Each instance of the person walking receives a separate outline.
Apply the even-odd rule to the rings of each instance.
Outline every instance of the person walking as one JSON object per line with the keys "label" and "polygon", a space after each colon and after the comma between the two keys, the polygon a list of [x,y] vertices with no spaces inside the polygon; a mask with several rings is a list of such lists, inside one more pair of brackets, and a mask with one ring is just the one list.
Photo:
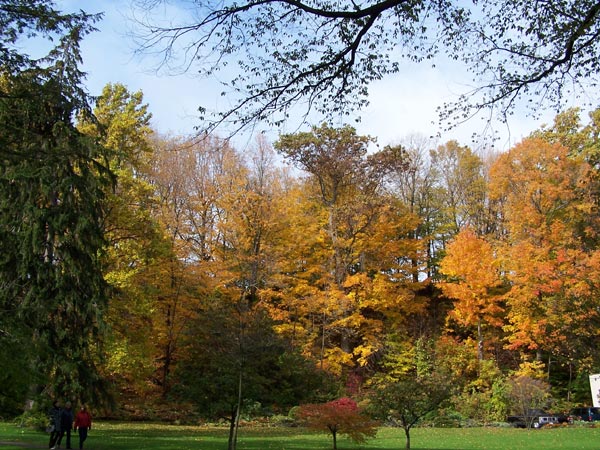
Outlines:
{"label": "person walking", "polygon": [[57,447],[60,448],[61,442],[64,435],[66,434],[66,449],[71,449],[71,433],[73,425],[74,420],[74,416],[70,402],[65,402],[65,408],[61,410],[61,428],[60,433],[58,437],[57,443]]}
{"label": "person walking", "polygon": [[79,437],[79,450],[83,449],[83,444],[87,438],[88,430],[91,430],[92,426],[92,419],[90,414],[86,409],[85,405],[82,405],[80,409],[75,416],[74,429],[78,431]]}
{"label": "person walking", "polygon": [[49,449],[55,449],[57,441],[61,431],[61,410],[59,401],[55,400],[52,405],[49,411],[49,422],[50,432]]}

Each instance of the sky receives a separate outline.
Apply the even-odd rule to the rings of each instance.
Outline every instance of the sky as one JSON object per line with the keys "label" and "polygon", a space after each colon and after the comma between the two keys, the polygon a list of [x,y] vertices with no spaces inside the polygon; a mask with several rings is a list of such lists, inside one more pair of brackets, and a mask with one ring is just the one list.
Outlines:
{"label": "sky", "polygon": [[[217,105],[222,102],[221,87],[216,81],[198,78],[191,72],[176,75],[157,72],[158,59],[150,55],[141,56],[136,54],[136,44],[131,36],[133,12],[129,0],[56,0],[57,7],[65,13],[83,9],[88,13],[104,12],[104,19],[95,26],[100,30],[86,37],[82,43],[83,69],[87,73],[86,86],[90,94],[98,95],[107,83],[122,83],[132,92],[141,90],[153,116],[152,126],[163,134],[190,135],[198,124],[197,109],[200,104]],[[435,67],[406,63],[400,73],[371,84],[369,97],[370,105],[360,112],[361,122],[350,122],[360,135],[369,135],[376,138],[379,146],[399,144],[410,136],[438,136],[439,143],[454,139],[477,150],[482,144],[472,139],[472,134],[494,131],[498,138],[493,145],[497,150],[505,151],[542,125],[551,123],[556,112],[548,111],[535,119],[517,110],[508,123],[489,122],[483,118],[475,118],[447,132],[441,132],[437,124],[437,107],[448,101],[456,100],[460,93],[467,91],[471,77],[458,63],[438,63]],[[295,132],[296,128],[266,129],[267,138],[274,141],[280,132]],[[253,138],[243,135],[237,136],[238,145],[247,145]],[[161,11],[167,21],[170,14],[178,14],[172,9]]]}

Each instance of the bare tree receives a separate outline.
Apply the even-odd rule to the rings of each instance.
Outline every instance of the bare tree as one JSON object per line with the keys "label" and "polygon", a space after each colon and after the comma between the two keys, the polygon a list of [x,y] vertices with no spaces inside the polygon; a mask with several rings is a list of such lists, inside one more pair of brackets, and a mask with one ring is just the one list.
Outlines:
{"label": "bare tree", "polygon": [[519,376],[508,381],[508,394],[510,403],[514,414],[522,420],[527,428],[531,428],[542,411],[548,404],[550,397],[550,388],[549,384],[543,381],[524,376]]}

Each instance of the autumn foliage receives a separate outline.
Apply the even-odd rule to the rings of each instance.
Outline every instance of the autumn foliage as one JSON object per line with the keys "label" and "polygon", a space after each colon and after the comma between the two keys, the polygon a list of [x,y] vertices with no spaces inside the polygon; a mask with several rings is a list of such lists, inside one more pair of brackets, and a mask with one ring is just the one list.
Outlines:
{"label": "autumn foliage", "polygon": [[337,434],[343,434],[351,438],[354,442],[363,443],[369,438],[375,437],[377,430],[377,423],[366,416],[360,409],[355,401],[349,398],[340,398],[340,399],[321,404],[308,404],[301,406],[298,413],[298,417],[302,424],[308,428],[322,432],[331,433],[333,441],[333,448],[337,450]]}
{"label": "autumn foliage", "polygon": [[[264,136],[243,152],[216,136],[195,140],[154,135],[141,93],[128,93],[124,85],[108,86],[95,104],[97,122],[81,121],[78,130],[108,148],[116,185],[106,191],[102,269],[111,294],[105,309],[92,311],[106,322],[103,350],[97,350],[99,376],[115,389],[115,397],[189,404],[205,419],[230,421],[230,448],[234,449],[240,417],[263,414],[266,406],[278,415],[302,403],[299,419],[308,427],[331,434],[335,443],[340,432],[359,442],[375,434],[375,426],[348,397],[324,404],[313,403],[336,394],[370,396],[378,378],[388,387],[381,401],[387,421],[393,411],[404,413],[395,419],[409,430],[428,410],[434,387],[418,387],[434,369],[450,373],[456,380],[448,408],[472,420],[505,420],[509,404],[497,388],[515,375],[546,379],[553,390],[573,402],[589,402],[589,385],[580,382],[600,369],[598,324],[600,312],[600,109],[584,129],[573,111],[557,118],[556,123],[499,155],[482,155],[454,141],[433,148],[434,142],[416,140],[371,152],[372,137],[358,135],[353,127],[314,126],[310,131],[283,135],[271,145]],[[21,248],[12,235],[14,218],[6,216],[6,248]],[[53,309],[70,312],[73,306],[66,300]],[[36,296],[55,298],[54,292],[43,290]],[[13,195],[12,178],[6,183],[7,195]],[[437,383],[444,394],[447,378]],[[294,170],[279,163],[282,157]],[[9,289],[4,298],[16,298]]]}

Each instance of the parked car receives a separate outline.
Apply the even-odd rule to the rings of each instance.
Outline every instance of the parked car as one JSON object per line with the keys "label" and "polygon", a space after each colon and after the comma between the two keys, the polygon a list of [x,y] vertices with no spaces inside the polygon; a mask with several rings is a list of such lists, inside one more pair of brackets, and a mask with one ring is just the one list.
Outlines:
{"label": "parked car", "polygon": [[507,422],[518,428],[526,428],[529,426],[533,428],[540,428],[546,425],[553,424],[557,424],[561,422],[560,417],[546,412],[542,410],[531,410],[525,415],[516,415],[507,417]]}
{"label": "parked car", "polygon": [[600,407],[579,407],[571,410],[571,416],[572,420],[593,421],[600,421]]}

